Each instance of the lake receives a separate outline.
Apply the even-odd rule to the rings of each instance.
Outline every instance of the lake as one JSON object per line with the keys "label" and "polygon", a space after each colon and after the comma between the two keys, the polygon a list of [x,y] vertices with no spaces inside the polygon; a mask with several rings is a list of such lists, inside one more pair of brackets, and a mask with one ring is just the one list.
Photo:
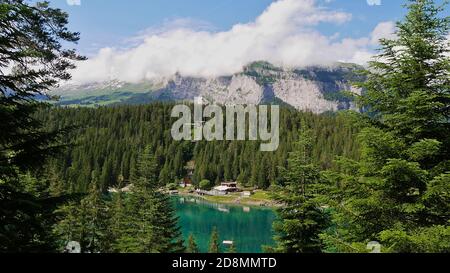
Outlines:
{"label": "lake", "polygon": [[[273,245],[273,237],[272,224],[275,219],[275,213],[271,208],[250,207],[244,206],[226,205],[211,203],[198,198],[177,196],[173,197],[179,222],[185,241],[192,232],[201,251],[207,253],[211,232],[214,226],[218,229],[221,245],[224,240],[234,241],[238,252],[241,253],[262,253],[261,245]],[[222,245],[221,251],[226,252],[226,246]]]}

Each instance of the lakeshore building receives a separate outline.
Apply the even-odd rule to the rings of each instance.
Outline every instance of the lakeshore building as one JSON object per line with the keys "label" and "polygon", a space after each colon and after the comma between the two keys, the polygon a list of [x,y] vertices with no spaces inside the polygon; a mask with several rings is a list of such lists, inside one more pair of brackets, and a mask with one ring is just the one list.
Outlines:
{"label": "lakeshore building", "polygon": [[238,185],[237,187],[237,182],[222,182],[220,186],[215,187],[211,190],[211,194],[214,195],[219,195],[217,196],[226,195],[232,192],[238,192],[239,190]]}
{"label": "lakeshore building", "polygon": [[242,197],[251,197],[252,196],[252,192],[248,191],[244,191],[243,193],[242,191]]}

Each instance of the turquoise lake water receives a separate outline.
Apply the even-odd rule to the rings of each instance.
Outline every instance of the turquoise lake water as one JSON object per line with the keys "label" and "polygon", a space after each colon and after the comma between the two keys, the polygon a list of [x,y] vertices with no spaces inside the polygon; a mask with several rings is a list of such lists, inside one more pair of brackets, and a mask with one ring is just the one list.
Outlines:
{"label": "turquoise lake water", "polygon": [[218,229],[223,253],[227,247],[222,244],[223,241],[234,241],[238,252],[241,253],[258,253],[262,252],[261,245],[273,245],[273,237],[272,224],[275,219],[275,213],[272,209],[266,208],[225,205],[212,203],[190,197],[184,197],[179,196],[173,197],[182,232],[185,239],[192,233],[195,237],[201,251],[207,252],[211,232],[214,226]]}

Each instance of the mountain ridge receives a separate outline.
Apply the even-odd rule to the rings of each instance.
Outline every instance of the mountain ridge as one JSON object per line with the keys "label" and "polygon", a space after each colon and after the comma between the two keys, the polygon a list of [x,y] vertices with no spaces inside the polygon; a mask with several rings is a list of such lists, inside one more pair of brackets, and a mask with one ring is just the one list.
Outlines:
{"label": "mountain ridge", "polygon": [[252,63],[243,68],[242,71],[233,75],[207,78],[184,76],[176,74],[171,77],[145,81],[138,83],[129,83],[113,80],[107,82],[78,85],[69,85],[63,86],[53,91],[52,95],[60,96],[59,105],[95,106],[119,104],[141,104],[159,101],[181,101],[192,100],[196,97],[202,97],[212,103],[227,105],[275,103],[283,103],[300,110],[318,113],[348,109],[353,109],[354,105],[348,97],[342,95],[341,91],[349,91],[355,93],[362,93],[359,89],[352,87],[351,82],[364,80],[356,72],[364,68],[354,64],[338,63],[328,67],[313,66],[304,68],[288,68],[278,67],[268,62],[261,61]]}

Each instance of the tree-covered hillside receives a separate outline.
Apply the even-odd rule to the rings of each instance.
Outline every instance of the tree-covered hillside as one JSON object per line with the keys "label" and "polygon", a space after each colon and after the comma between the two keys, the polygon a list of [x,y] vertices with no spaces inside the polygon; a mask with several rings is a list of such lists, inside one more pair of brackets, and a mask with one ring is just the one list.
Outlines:
{"label": "tree-covered hillside", "polygon": [[189,161],[195,161],[194,182],[197,183],[203,179],[212,181],[237,180],[244,185],[265,188],[276,182],[278,175],[278,166],[286,165],[287,154],[291,151],[292,143],[297,140],[301,124],[312,129],[314,133],[314,161],[324,168],[331,167],[335,155],[341,155],[357,159],[358,153],[355,138],[356,129],[350,127],[342,116],[335,114],[316,115],[283,108],[280,114],[280,147],[276,152],[264,153],[259,151],[260,143],[256,141],[223,141],[207,142],[173,141],[170,130],[174,120],[169,116],[174,104],[157,103],[143,106],[129,106],[103,107],[94,109],[86,108],[61,108],[43,109],[36,115],[45,124],[48,130],[53,130],[74,127],[70,133],[63,139],[63,143],[72,143],[61,156],[49,162],[45,169],[46,175],[56,176],[62,185],[56,186],[70,192],[86,192],[93,171],[99,175],[98,180],[103,190],[116,185],[119,177],[123,176],[127,182],[136,166],[136,160],[144,148],[149,144],[154,150],[160,171],[159,179],[164,183],[172,183],[186,175],[185,167]]}

